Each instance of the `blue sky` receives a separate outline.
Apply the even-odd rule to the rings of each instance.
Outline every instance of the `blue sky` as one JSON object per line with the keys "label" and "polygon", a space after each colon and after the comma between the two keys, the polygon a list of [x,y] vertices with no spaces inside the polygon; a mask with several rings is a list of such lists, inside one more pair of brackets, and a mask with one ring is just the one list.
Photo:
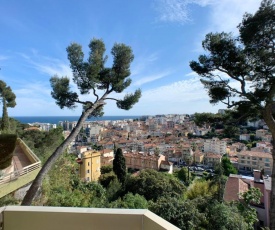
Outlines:
{"label": "blue sky", "polygon": [[[110,50],[115,42],[127,44],[132,47],[135,58],[131,66],[131,73],[132,85],[124,91],[129,94],[139,87],[142,91],[142,97],[132,110],[126,111],[118,109],[113,101],[108,102],[104,110],[106,115],[147,115],[204,112],[216,112],[224,106],[220,105],[213,106],[209,104],[208,97],[198,78],[189,67],[189,62],[196,59],[202,53],[201,42],[207,32],[218,32],[223,31],[237,33],[236,26],[241,22],[242,16],[245,12],[253,13],[259,8],[260,0],[97,0],[2,0],[0,7],[0,26],[1,30],[0,41],[0,79],[6,82],[12,89],[16,95],[17,106],[8,110],[10,116],[78,116],[81,112],[81,106],[74,110],[60,109],[50,95],[51,91],[49,80],[51,76],[55,75],[72,77],[67,58],[66,47],[72,42],[76,42],[82,45],[84,52],[88,55],[88,44],[92,38],[102,38],[106,46],[106,54],[110,57],[106,65],[111,65],[111,59]],[[122,98],[125,94],[117,94],[116,98]]]}

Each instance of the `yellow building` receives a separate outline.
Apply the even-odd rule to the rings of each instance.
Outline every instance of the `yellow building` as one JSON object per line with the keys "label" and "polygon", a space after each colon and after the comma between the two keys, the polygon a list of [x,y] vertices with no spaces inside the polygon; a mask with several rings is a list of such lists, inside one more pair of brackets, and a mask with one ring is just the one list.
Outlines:
{"label": "yellow building", "polygon": [[101,174],[100,172],[101,164],[101,160],[100,162],[101,156],[100,152],[93,150],[89,150],[81,154],[81,158],[78,158],[77,161],[80,165],[80,177],[82,180],[89,181],[97,181]]}

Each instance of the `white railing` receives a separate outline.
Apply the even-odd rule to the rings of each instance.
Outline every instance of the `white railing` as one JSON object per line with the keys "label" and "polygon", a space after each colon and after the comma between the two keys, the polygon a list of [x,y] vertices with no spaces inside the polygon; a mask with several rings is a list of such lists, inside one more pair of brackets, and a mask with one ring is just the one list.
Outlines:
{"label": "white railing", "polygon": [[20,170],[15,171],[7,174],[2,175],[0,179],[0,185],[3,184],[8,183],[17,179],[22,176],[27,174],[37,169],[41,168],[41,162],[37,162],[37,163],[32,164],[23,168]]}
{"label": "white railing", "polygon": [[19,170],[16,170],[10,173],[1,175],[0,178],[0,185],[5,184],[18,179],[19,177],[27,174],[37,169],[41,168],[41,161],[24,142],[24,141],[19,138],[17,140],[17,144],[21,147],[26,155],[30,155],[30,157],[32,157],[35,162],[36,163],[34,163],[23,168]]}

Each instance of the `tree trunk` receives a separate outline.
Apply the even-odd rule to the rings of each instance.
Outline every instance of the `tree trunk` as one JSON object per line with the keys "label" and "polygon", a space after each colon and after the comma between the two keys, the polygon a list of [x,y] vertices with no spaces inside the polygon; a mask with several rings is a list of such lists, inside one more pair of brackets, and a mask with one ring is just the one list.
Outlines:
{"label": "tree trunk", "polygon": [[271,185],[270,204],[270,210],[269,214],[270,226],[270,230],[275,230],[275,121],[272,114],[272,105],[267,105],[264,110],[263,113],[263,117],[272,135],[272,144],[273,148],[272,153],[272,163],[273,163],[271,179]]}
{"label": "tree trunk", "polygon": [[31,187],[30,188],[27,192],[21,204],[23,206],[30,206],[38,190],[41,186],[44,178],[47,174],[48,172],[57,160],[62,154],[70,143],[74,140],[81,129],[83,124],[86,120],[91,112],[93,112],[96,108],[104,103],[102,100],[100,100],[94,104],[91,108],[82,113],[75,127],[71,132],[67,139],[66,138],[63,142],[48,159],[45,163],[32,183]]}
{"label": "tree trunk", "polygon": [[9,120],[7,110],[7,106],[5,97],[3,97],[2,100],[3,107],[2,116],[1,130],[4,131],[8,131],[9,129]]}

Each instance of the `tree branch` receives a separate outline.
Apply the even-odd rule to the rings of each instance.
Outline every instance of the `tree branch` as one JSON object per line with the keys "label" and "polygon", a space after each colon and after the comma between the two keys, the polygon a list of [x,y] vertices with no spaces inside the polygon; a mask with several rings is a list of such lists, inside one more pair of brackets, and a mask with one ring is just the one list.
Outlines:
{"label": "tree branch", "polygon": [[244,95],[246,94],[245,85],[245,81],[236,77],[231,73],[230,72],[219,67],[217,67],[217,71],[218,70],[224,73],[225,73],[231,77],[233,79],[240,82],[241,84],[241,89],[242,93],[239,94],[244,94]]}
{"label": "tree branch", "polygon": [[99,97],[96,93],[96,91],[94,87],[93,89],[93,93],[96,97],[96,101],[94,102],[97,102]]}
{"label": "tree branch", "polygon": [[111,100],[120,101],[118,99],[112,98],[106,98],[102,100]]}

